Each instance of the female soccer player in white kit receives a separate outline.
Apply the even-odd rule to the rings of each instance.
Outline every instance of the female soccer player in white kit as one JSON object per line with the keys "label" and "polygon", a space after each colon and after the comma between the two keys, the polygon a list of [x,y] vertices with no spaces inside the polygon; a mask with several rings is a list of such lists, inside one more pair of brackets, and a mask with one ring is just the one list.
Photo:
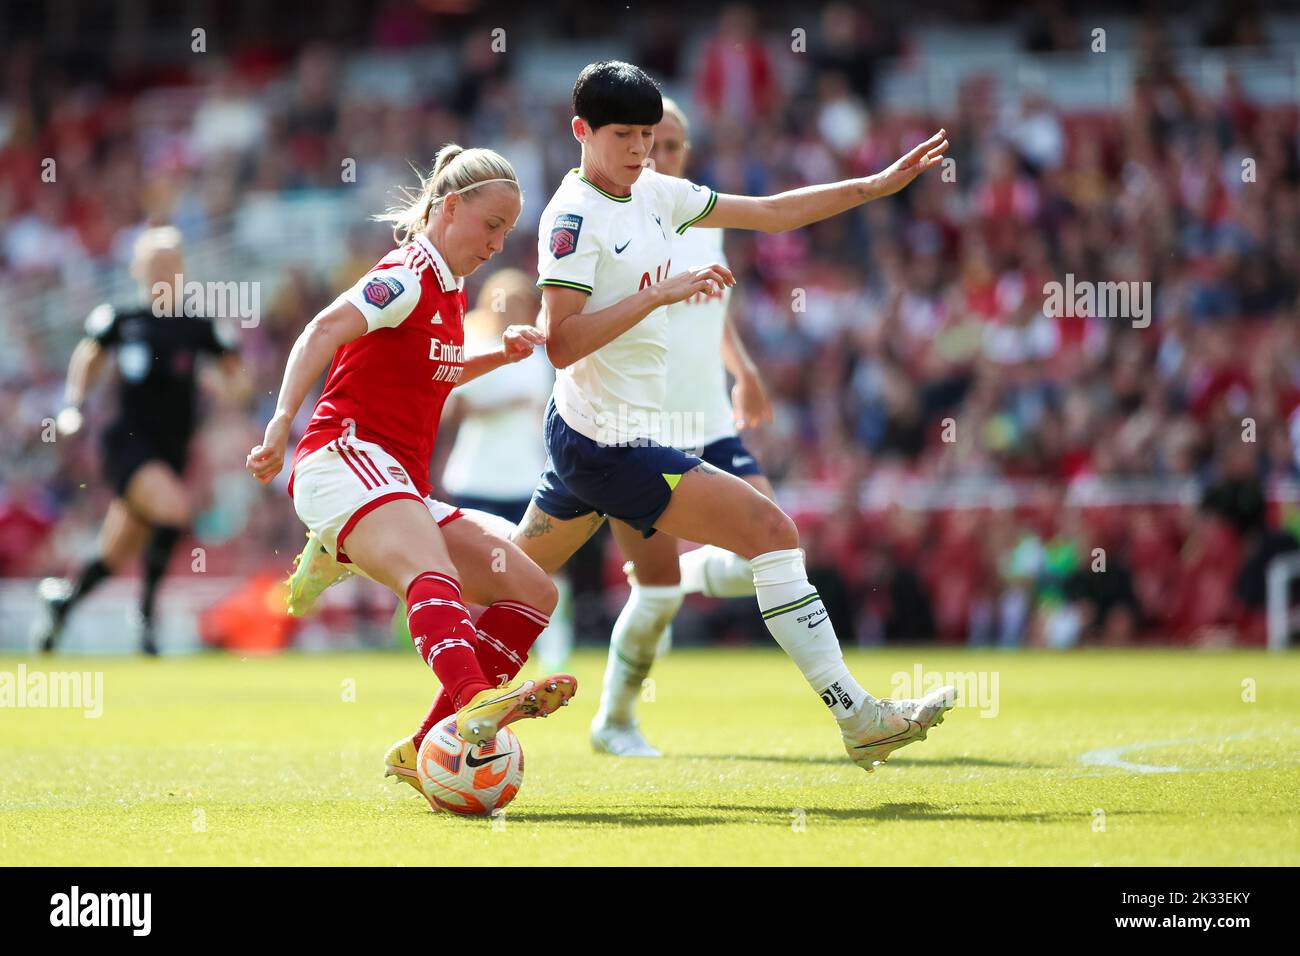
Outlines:
{"label": "female soccer player in white kit", "polygon": [[[497,348],[467,357],[464,346],[465,278],[499,251],[521,210],[522,197],[514,171],[497,153],[448,145],[439,152],[434,168],[409,206],[391,214],[400,245],[307,325],[291,351],[274,415],[259,446],[248,454],[247,469],[259,481],[269,483],[283,467],[291,422],[314,382],[329,364],[326,383],[292,460],[289,488],[298,515],[330,554],[405,598],[414,646],[441,681],[442,689],[418,731],[393,746],[386,759],[387,770],[415,787],[415,758],[421,738],[433,726],[455,713],[459,735],[474,743],[492,739],[500,728],[522,717],[546,716],[567,702],[577,688],[571,675],[553,675],[505,690],[497,687],[516,675],[555,604],[555,589],[546,575],[493,529],[499,526],[430,497],[429,462],[443,405],[453,386],[530,355],[542,336],[532,327],[509,328]],[[488,606],[475,625],[466,602]]]}
{"label": "female soccer player in white kit", "polygon": [[[646,741],[636,719],[636,704],[671,620],[680,607],[685,593],[703,593],[712,597],[754,596],[753,575],[748,560],[709,544],[679,556],[677,539],[661,532],[647,538],[616,518],[610,528],[628,563],[631,593],[613,628],[600,704],[590,729],[594,750],[618,756],[657,757],[661,753]],[[663,410],[665,423],[675,432],[674,446],[744,480],[769,499],[775,500],[774,490],[737,431],[772,421],[772,412],[761,379],[728,314],[731,290],[725,287],[715,293],[701,293],[668,306],[668,367]],[[664,96],[664,114],[655,131],[652,168],[665,176],[683,177],[689,157],[689,122],[678,106]],[[725,263],[722,229],[693,228],[672,237],[674,261],[687,268]],[[736,377],[730,402],[727,398],[725,372]]]}
{"label": "female soccer player in white kit", "polygon": [[831,711],[850,759],[868,771],[901,747],[923,738],[953,705],[953,688],[943,688],[918,700],[878,700],[866,692],[849,672],[822,600],[807,579],[796,525],[777,505],[746,482],[672,447],[663,425],[667,357],[667,306],[735,283],[729,270],[718,264],[674,269],[672,235],[695,226],[780,231],[804,226],[896,192],[940,161],[947,144],[942,130],[877,175],[763,197],[727,196],[644,168],[663,109],[658,85],[636,66],[616,61],[591,64],[581,72],[574,87],[572,133],[582,146],[581,166],[567,174],[542,216],[539,231],[539,270],[548,356],[559,372],[544,426],[549,463],[514,541],[545,570],[554,572],[610,515],[650,537],[656,530],[735,553],[751,562],[756,596],[768,629]]}

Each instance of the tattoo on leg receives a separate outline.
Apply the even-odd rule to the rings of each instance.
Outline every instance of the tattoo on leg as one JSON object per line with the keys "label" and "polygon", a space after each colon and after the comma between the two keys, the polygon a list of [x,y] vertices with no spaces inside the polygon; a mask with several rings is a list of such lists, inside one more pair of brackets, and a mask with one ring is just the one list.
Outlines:
{"label": "tattoo on leg", "polygon": [[593,512],[590,517],[589,527],[587,537],[588,539],[595,534],[606,520],[606,516]]}
{"label": "tattoo on leg", "polygon": [[553,523],[551,517],[539,509],[530,506],[525,521],[522,531],[523,536],[527,538],[539,537],[551,531],[553,527]]}

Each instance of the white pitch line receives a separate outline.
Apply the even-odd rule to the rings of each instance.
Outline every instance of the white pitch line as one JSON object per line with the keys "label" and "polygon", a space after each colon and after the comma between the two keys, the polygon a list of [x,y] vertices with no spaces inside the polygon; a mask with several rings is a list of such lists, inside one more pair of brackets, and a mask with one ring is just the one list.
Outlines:
{"label": "white pitch line", "polygon": [[[1291,735],[1284,732],[1245,732],[1226,736],[1201,737],[1137,743],[1096,749],[1083,754],[1078,758],[1083,764],[1101,766],[1141,773],[1215,772],[1226,768],[1189,768],[1174,766],[1137,763],[1123,759],[1124,754],[1136,751],[1158,750],[1169,747],[1203,743],[1219,743],[1260,737],[1273,738]],[[1291,734],[1300,733],[1292,730]]]}

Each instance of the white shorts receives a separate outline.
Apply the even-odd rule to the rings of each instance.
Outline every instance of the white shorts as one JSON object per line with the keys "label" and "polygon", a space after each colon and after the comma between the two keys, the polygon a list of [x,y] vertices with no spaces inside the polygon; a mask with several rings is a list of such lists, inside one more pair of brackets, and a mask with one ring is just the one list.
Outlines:
{"label": "white shorts", "polygon": [[460,509],[431,497],[421,498],[404,468],[378,444],[344,436],[317,450],[300,461],[293,472],[293,500],[298,517],[317,537],[323,546],[341,563],[352,563],[338,545],[365,514],[388,501],[407,498],[422,502],[440,527],[461,516]]}

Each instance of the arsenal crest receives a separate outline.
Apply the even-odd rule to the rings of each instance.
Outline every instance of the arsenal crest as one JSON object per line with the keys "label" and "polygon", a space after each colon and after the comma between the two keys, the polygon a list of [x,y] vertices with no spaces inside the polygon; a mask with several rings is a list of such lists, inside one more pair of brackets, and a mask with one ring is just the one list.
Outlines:
{"label": "arsenal crest", "polygon": [[549,248],[552,255],[557,259],[565,257],[575,251],[583,220],[582,216],[571,214],[561,214],[556,219],[550,237]]}

